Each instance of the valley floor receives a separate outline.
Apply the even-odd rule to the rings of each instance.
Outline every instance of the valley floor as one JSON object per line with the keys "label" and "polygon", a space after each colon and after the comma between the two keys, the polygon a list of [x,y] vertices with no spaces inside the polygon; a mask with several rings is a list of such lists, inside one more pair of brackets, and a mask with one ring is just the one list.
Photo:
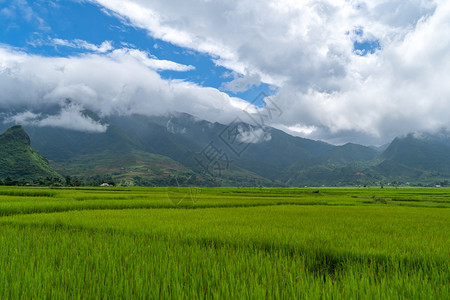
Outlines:
{"label": "valley floor", "polygon": [[24,188],[0,187],[0,298],[167,298],[171,299],[190,298],[367,298],[448,299],[450,276],[450,189],[414,188],[359,188],[284,189],[192,188]]}

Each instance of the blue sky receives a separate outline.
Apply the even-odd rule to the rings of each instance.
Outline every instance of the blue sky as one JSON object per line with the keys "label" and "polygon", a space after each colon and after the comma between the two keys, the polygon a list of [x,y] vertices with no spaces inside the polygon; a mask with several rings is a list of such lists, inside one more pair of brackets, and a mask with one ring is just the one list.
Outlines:
{"label": "blue sky", "polygon": [[[431,131],[449,127],[450,95],[450,2],[442,0],[302,0],[207,0],[0,0],[0,108],[27,107],[26,111],[10,118],[23,123],[63,126],[85,122],[81,129],[103,130],[104,128],[79,114],[84,107],[102,115],[139,113],[146,115],[166,114],[172,112],[186,112],[208,121],[226,123],[239,117],[245,121],[244,109],[254,113],[265,104],[259,100],[254,108],[248,104],[263,91],[284,113],[267,124],[294,135],[336,143],[355,142],[367,144],[382,144],[399,135],[417,131]],[[61,106],[61,113],[43,121],[39,111],[42,105]],[[69,108],[65,103],[67,98],[73,99]]]}
{"label": "blue sky", "polygon": [[[192,82],[203,86],[216,88],[232,96],[251,102],[262,92],[271,95],[276,94],[276,87],[262,82],[256,86],[251,86],[248,90],[235,92],[224,89],[223,84],[234,79],[232,70],[227,69],[214,63],[210,55],[193,50],[180,47],[168,42],[151,37],[146,30],[133,26],[112,12],[93,3],[67,0],[55,1],[17,1],[16,6],[10,1],[4,0],[0,4],[2,9],[6,9],[0,20],[0,42],[22,49],[28,53],[46,56],[58,56],[66,57],[80,55],[90,51],[83,49],[54,44],[51,40],[58,39],[67,41],[82,40],[94,45],[100,45],[105,41],[110,41],[115,48],[127,47],[141,50],[161,60],[169,60],[180,64],[194,66],[192,70],[182,72],[167,70],[159,71],[163,79],[177,79]],[[29,7],[28,15],[20,6],[20,2]],[[263,105],[259,99],[256,104]]]}

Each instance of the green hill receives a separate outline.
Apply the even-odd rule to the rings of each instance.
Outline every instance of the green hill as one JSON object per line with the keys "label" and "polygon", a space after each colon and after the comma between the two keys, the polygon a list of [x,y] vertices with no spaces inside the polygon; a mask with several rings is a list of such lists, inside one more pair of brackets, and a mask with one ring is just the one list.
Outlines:
{"label": "green hill", "polygon": [[346,144],[341,146],[337,146],[323,154],[320,158],[322,162],[335,163],[341,163],[345,164],[349,163],[358,162],[370,161],[375,159],[379,156],[379,152],[369,147],[351,143]]}
{"label": "green hill", "polygon": [[13,126],[0,136],[0,179],[5,179],[9,177],[10,179],[15,180],[34,181],[42,178],[51,177],[60,177],[60,175],[53,170],[46,158],[30,146],[30,139],[28,135],[25,131],[22,126]]}
{"label": "green hill", "polygon": [[414,134],[410,134],[405,137],[396,138],[385,151],[382,156],[384,161],[372,169],[390,180],[421,182],[435,182],[444,179],[450,178],[450,154],[449,139],[440,137],[436,135],[425,135],[417,138]]}
{"label": "green hill", "polygon": [[[212,123],[187,114],[177,113],[163,116],[119,115],[101,117],[90,111],[84,111],[85,116],[108,126],[106,132],[82,132],[66,128],[37,126],[30,124],[24,128],[32,139],[31,146],[47,158],[51,166],[60,174],[86,180],[96,177],[112,178],[118,185],[165,186],[189,177],[192,184],[206,186],[330,186],[392,184],[410,183],[415,184],[436,184],[450,179],[450,133],[444,130],[436,133],[417,133],[397,138],[391,143],[382,147],[368,147],[350,143],[340,146],[293,136],[274,128],[267,127],[263,128],[240,122],[228,124]],[[10,146],[3,146],[10,154],[3,154],[4,166],[0,174],[0,180],[8,175],[20,178],[33,178],[55,174],[47,163],[38,163],[37,173],[32,167],[24,167],[5,165],[9,157],[18,155],[25,151],[10,150]],[[9,138],[29,146],[30,139],[21,127],[13,127],[7,135],[16,132]],[[14,113],[0,110],[0,130],[12,125],[5,117]],[[210,167],[222,169],[211,177]],[[216,162],[214,158],[219,158],[224,161]],[[44,115],[51,114],[55,112],[47,111]],[[20,163],[26,161],[21,158]]]}
{"label": "green hill", "polygon": [[379,153],[371,148],[355,144],[349,143],[344,145],[335,147],[317,157],[309,159],[302,159],[284,170],[279,175],[282,181],[293,186],[301,186],[306,185],[310,186],[329,185],[343,186],[350,185],[361,185],[373,183],[379,180],[379,177],[372,174],[374,172],[368,172],[367,168],[376,164],[379,160]]}
{"label": "green hill", "polygon": [[326,143],[292,136],[273,128],[265,128],[265,134],[268,138],[262,142],[251,143],[248,147],[244,144],[245,151],[239,152],[239,145],[236,149],[239,153],[233,152],[232,148],[240,143],[239,141],[232,145],[226,141],[227,137],[226,133],[228,129],[233,129],[235,125],[240,125],[247,130],[251,129],[258,132],[259,128],[243,123],[235,123],[227,125],[199,120],[188,114],[175,114],[162,117],[148,117],[136,115],[130,116],[110,117],[107,121],[119,128],[140,142],[144,147],[146,151],[167,156],[192,169],[198,171],[194,157],[195,153],[201,152],[211,141],[233,161],[233,165],[239,168],[272,180],[277,180],[276,175],[283,170],[302,158],[310,158],[321,154],[333,148],[333,146]]}
{"label": "green hill", "polygon": [[[110,178],[119,185],[158,186],[174,185],[178,181],[183,183],[189,177],[189,184],[205,186],[263,186],[282,185],[238,166],[231,166],[227,170],[223,170],[218,178],[211,177],[198,166],[194,157],[207,143],[209,136],[200,141],[193,136],[176,135],[165,126],[161,125],[168,122],[162,118],[156,119],[139,116],[102,119],[91,112],[87,112],[94,119],[108,125],[106,132],[102,133],[81,132],[60,128],[27,126],[26,129],[32,138],[32,146],[37,149],[48,158],[51,166],[60,174],[88,181],[97,177],[104,178]],[[200,132],[200,127],[195,127],[195,122],[189,121],[193,128]],[[172,119],[181,123],[184,119]],[[218,133],[212,131],[211,136]]]}

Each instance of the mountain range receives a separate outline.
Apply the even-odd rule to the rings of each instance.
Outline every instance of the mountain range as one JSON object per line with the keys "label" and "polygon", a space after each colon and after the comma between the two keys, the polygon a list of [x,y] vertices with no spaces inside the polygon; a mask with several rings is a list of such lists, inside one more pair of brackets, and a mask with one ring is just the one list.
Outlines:
{"label": "mountain range", "polygon": [[[227,125],[200,120],[188,114],[175,114],[153,117],[138,115],[101,117],[90,111],[82,111],[85,116],[108,127],[105,132],[83,132],[57,127],[42,127],[35,124],[23,124],[31,140],[31,146],[48,159],[50,169],[46,167],[49,173],[42,176],[54,175],[52,168],[61,175],[85,178],[96,176],[111,176],[117,184],[152,186],[158,185],[191,184],[206,186],[333,186],[395,184],[445,184],[450,176],[450,136],[445,130],[434,134],[411,134],[394,139],[390,144],[382,148],[370,147],[351,143],[340,146],[293,136],[272,127],[259,127],[240,122]],[[0,127],[2,131],[13,125],[7,117],[8,112],[4,112]],[[5,136],[23,135],[18,126],[6,131]],[[4,168],[0,174],[0,179],[6,177],[9,169]],[[0,147],[6,150],[3,136]],[[41,157],[38,163],[44,165],[45,159]],[[29,173],[23,176],[29,178]]]}

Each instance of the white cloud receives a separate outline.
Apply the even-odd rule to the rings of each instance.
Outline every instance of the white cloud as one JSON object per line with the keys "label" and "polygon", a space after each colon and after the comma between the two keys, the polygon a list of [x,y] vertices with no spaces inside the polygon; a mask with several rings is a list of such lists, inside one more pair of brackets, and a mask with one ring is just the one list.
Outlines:
{"label": "white cloud", "polygon": [[259,128],[251,128],[253,127],[243,128],[242,126],[238,126],[238,131],[239,133],[237,137],[238,141],[248,144],[256,144],[264,142],[270,141],[272,137],[270,133],[269,132],[265,132],[263,129]]}
{"label": "white cloud", "polygon": [[[295,129],[296,124],[304,124],[317,130],[306,135],[331,140],[348,137],[351,132],[360,139],[364,135],[384,141],[401,133],[420,130],[432,130],[450,125],[447,113],[450,109],[449,89],[450,73],[450,2],[442,0],[374,0],[308,0],[304,1],[284,0],[262,0],[257,2],[248,0],[212,1],[175,0],[167,1],[122,0],[96,0],[99,4],[121,16],[134,26],[146,29],[154,37],[188,48],[212,55],[215,62],[242,74],[258,74],[263,82],[277,85],[279,92],[276,99],[284,113],[282,119],[276,122]],[[361,57],[354,52],[353,42],[378,41],[381,49],[373,54]],[[240,79],[228,87],[234,90],[241,90]],[[355,35],[355,29],[360,29],[360,35]]]}
{"label": "white cloud", "polygon": [[194,70],[196,67],[189,65],[183,65],[171,61],[158,59],[147,52],[136,49],[135,50],[133,45],[128,43],[122,42],[121,44],[126,47],[118,49],[114,49],[111,41],[104,41],[101,45],[96,45],[83,40],[77,39],[71,41],[55,38],[50,40],[50,45],[69,47],[73,48],[86,50],[98,53],[105,53],[110,52],[109,56],[115,59],[135,59],[144,65],[152,69],[160,71],[164,70],[179,71],[187,71]]}
{"label": "white cloud", "polygon": [[58,127],[75,130],[89,132],[106,132],[108,125],[99,123],[84,115],[81,111],[82,108],[75,105],[62,109],[59,115],[49,116],[39,121],[38,121],[37,125],[43,127],[43,126]]}
{"label": "white cloud", "polygon": [[32,112],[28,111],[27,111],[11,116],[9,116],[3,120],[5,124],[9,123],[13,123],[15,124],[24,125],[35,124],[36,120],[40,117],[40,114],[36,114]]}
{"label": "white cloud", "polygon": [[[241,74],[224,89],[240,91],[259,81],[278,86],[278,93],[274,98],[284,114],[273,122],[299,135],[333,141],[351,138],[355,142],[373,139],[381,143],[394,136],[412,131],[431,130],[449,126],[450,97],[450,2],[443,0],[304,0],[259,0],[200,1],[186,0],[91,0],[133,26],[145,29],[153,37],[187,48],[211,55],[214,62]],[[162,80],[155,70],[187,71],[193,67],[158,60],[147,53],[131,49],[122,49],[72,58],[47,58],[28,55],[0,46],[0,105],[4,106],[15,103],[30,103],[38,106],[42,101],[57,102],[66,97],[77,99],[79,104],[103,114],[137,112],[147,114],[160,114],[170,111],[184,111],[212,121],[231,122],[247,104],[212,88],[205,88],[189,82]],[[353,43],[376,39],[382,48],[373,54],[362,56],[355,54]]]}
{"label": "white cloud", "polygon": [[101,45],[97,45],[89,43],[88,42],[83,40],[77,39],[70,41],[62,39],[55,38],[51,40],[50,44],[57,46],[62,46],[74,48],[87,50],[100,53],[105,53],[114,49],[112,45],[111,41],[104,41]]}
{"label": "white cloud", "polygon": [[4,18],[11,19],[13,20],[19,17],[26,21],[26,22],[36,24],[39,29],[45,31],[51,30],[50,29],[43,19],[36,13],[26,0],[9,0],[7,4],[3,6],[3,7],[0,11],[0,16]]}
{"label": "white cloud", "polygon": [[4,123],[11,123],[23,125],[29,125],[41,127],[59,127],[78,131],[91,132],[95,132],[99,133],[106,132],[108,125],[97,122],[82,113],[82,108],[76,105],[69,105],[61,109],[60,113],[56,115],[44,116],[28,111],[23,112],[9,117],[4,120]]}
{"label": "white cloud", "polygon": [[[44,105],[63,105],[66,99],[71,99],[75,107],[89,109],[103,116],[114,114],[129,114],[160,115],[172,112],[185,112],[210,121],[227,122],[243,113],[239,107],[243,101],[229,96],[213,88],[205,88],[189,82],[162,79],[158,73],[128,51],[115,51],[105,54],[87,54],[77,57],[59,58],[31,55],[0,45],[0,109],[6,111],[16,108],[24,108],[36,112]],[[69,110],[64,110],[57,116],[39,120],[39,125],[69,127],[79,130],[101,130],[105,128],[81,118],[78,110],[74,108]],[[17,118],[32,117],[28,114],[17,116]],[[175,67],[168,65],[173,69],[182,69],[181,65]]]}
{"label": "white cloud", "polygon": [[225,91],[230,91],[234,93],[243,92],[244,92],[255,86],[259,86],[261,83],[261,78],[259,74],[246,74],[245,76],[241,76],[235,72],[230,75],[233,76],[233,80],[222,84],[221,89]]}
{"label": "white cloud", "polygon": [[313,126],[306,126],[301,124],[297,124],[293,126],[282,126],[284,125],[274,126],[276,127],[293,134],[296,135],[301,135],[305,136],[310,135],[316,131],[317,131],[317,127]]}
{"label": "white cloud", "polygon": [[168,131],[175,134],[185,134],[187,129],[184,127],[180,127],[175,124],[170,120],[166,123],[166,127],[167,131]]}
{"label": "white cloud", "polygon": [[178,71],[182,72],[183,71],[188,71],[196,69],[194,66],[188,65],[179,64],[171,61],[165,60],[160,60],[153,57],[147,52],[135,49],[125,48],[121,48],[123,49],[118,49],[113,51],[110,55],[110,57],[117,59],[129,58],[133,58],[142,64],[152,69],[160,71],[165,70]]}

